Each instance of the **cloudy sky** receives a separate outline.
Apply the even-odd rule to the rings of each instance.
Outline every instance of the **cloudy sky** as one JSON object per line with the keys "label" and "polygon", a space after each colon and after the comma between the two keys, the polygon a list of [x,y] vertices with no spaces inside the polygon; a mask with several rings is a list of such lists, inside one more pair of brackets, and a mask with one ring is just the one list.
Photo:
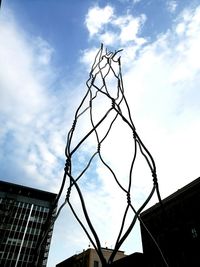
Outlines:
{"label": "cloudy sky", "polygon": [[[199,1],[173,0],[126,0],[100,1],[85,0],[63,1],[3,0],[0,17],[0,172],[2,180],[21,184],[57,193],[61,184],[65,159],[64,151],[67,133],[70,129],[74,118],[74,113],[87,89],[85,84],[95,55],[101,43],[111,51],[122,49],[121,58],[125,92],[136,128],[141,138],[155,159],[161,195],[165,197],[198,177],[200,168],[198,163],[200,127],[199,125],[200,109],[199,103],[200,99],[200,10]],[[113,247],[119,227],[118,223],[123,207],[124,196],[118,193],[116,184],[112,182],[97,160],[89,173],[80,181],[89,209],[103,246]],[[56,223],[47,267],[54,267],[55,264],[88,247],[89,241],[72,215],[69,209],[66,205]],[[123,126],[117,125],[111,140],[104,149],[105,157],[118,169],[119,177],[124,183],[131,140]],[[134,205],[139,205],[145,200],[152,185],[151,173],[145,167],[142,157],[138,156],[138,161],[134,174],[133,195]],[[142,250],[138,225],[121,248],[128,254]],[[87,161],[94,144],[91,139],[81,150],[74,163],[76,172]],[[72,197],[75,207],[80,211],[78,199],[74,193]],[[80,124],[77,136],[86,128],[84,119]],[[104,103],[98,102],[98,108],[104,111]],[[61,202],[67,192],[65,187]],[[152,204],[157,201],[155,197]]]}

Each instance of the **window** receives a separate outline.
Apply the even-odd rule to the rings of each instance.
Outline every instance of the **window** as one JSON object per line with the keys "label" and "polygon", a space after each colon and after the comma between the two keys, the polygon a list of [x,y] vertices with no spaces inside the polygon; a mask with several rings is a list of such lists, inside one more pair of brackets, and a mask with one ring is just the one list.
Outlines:
{"label": "window", "polygon": [[94,261],[94,267],[99,267],[99,262],[98,261]]}
{"label": "window", "polygon": [[44,207],[44,212],[47,212],[45,213],[49,212],[49,208]]}
{"label": "window", "polygon": [[196,230],[197,229],[193,228],[191,229],[192,235],[193,238],[197,238],[198,235]]}

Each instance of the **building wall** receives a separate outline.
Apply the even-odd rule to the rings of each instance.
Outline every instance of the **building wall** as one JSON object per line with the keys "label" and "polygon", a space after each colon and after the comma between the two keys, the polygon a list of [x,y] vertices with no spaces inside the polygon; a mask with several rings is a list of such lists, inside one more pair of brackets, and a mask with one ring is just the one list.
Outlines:
{"label": "building wall", "polygon": [[[141,218],[155,239],[165,258],[170,266],[177,267],[200,266],[200,212],[199,214],[200,206],[200,178],[199,178],[170,196],[163,200],[163,207],[157,204],[141,214]],[[160,254],[158,249],[150,237],[145,228],[141,225],[142,240],[144,253],[148,258],[151,265],[149,266],[161,267],[166,265]]]}
{"label": "building wall", "polygon": [[50,193],[31,188],[0,181],[0,254],[0,266],[9,267],[25,267],[34,266],[33,262],[37,262],[37,267],[46,266],[53,228],[50,229],[43,245],[40,249],[40,253],[37,252],[36,248],[41,237],[45,230],[47,218],[51,209],[52,203],[56,196],[55,194]]}
{"label": "building wall", "polygon": [[149,266],[143,253],[136,252],[132,254],[120,259],[113,262],[111,266],[114,267],[132,267],[130,266],[137,267],[145,267]]}
{"label": "building wall", "polygon": [[[75,255],[56,265],[56,267],[102,267],[99,257],[95,249],[90,248],[77,255]],[[104,248],[102,248],[102,252],[107,261],[113,251],[112,249]],[[126,257],[126,256],[123,251],[118,251],[114,260],[122,259],[122,258]]]}
{"label": "building wall", "polygon": [[[102,267],[101,264],[99,257],[94,249],[90,249],[90,256],[89,267]],[[112,249],[104,248],[102,248],[102,252],[106,260],[108,261],[110,256],[113,251]],[[119,259],[124,258],[126,256],[123,251],[118,251],[115,257],[114,261],[118,260]]]}

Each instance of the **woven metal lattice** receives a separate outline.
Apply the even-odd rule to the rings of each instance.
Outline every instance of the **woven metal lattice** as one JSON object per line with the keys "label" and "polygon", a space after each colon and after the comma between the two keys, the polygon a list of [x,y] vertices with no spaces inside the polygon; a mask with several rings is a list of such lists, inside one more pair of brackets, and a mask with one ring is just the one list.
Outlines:
{"label": "woven metal lattice", "polygon": [[[103,266],[107,264],[101,250],[101,245],[100,240],[90,219],[81,190],[79,185],[79,181],[90,166],[93,160],[97,157],[99,158],[101,162],[108,170],[119,187],[126,195],[127,202],[119,231],[113,252],[110,257],[108,264],[112,263],[117,252],[133,228],[141,212],[147,204],[156,190],[160,201],[156,171],[156,166],[153,157],[143,143],[137,132],[132,119],[130,109],[124,91],[120,58],[117,54],[121,51],[110,52],[104,51],[102,45],[96,56],[90,72],[89,78],[86,83],[87,87],[87,91],[76,111],[72,127],[68,134],[66,149],[65,151],[67,160],[66,159],[65,174],[69,179],[70,183],[67,194],[66,199],[74,215],[84,230],[90,241],[96,250],[100,258]],[[109,135],[113,126],[117,120],[121,120],[129,129],[132,133],[132,139],[130,143],[134,148],[132,159],[130,166],[128,181],[128,186],[125,188],[120,181],[120,179],[101,153],[101,149]],[[136,210],[131,201],[131,190],[133,175],[133,171],[134,165],[138,151],[142,154],[151,172],[153,179],[152,189],[149,195],[139,209]],[[96,144],[96,150],[91,156],[85,167],[75,178],[73,174],[73,161],[72,159],[84,144],[88,138],[93,135],[95,136]],[[78,217],[70,201],[70,194],[73,187],[76,190],[80,199],[85,218],[90,230],[90,233]],[[73,138],[76,132],[77,125],[81,119],[87,112],[91,127],[88,132],[72,147]],[[101,99],[104,103],[106,107],[100,114],[95,114],[95,103],[100,102],[96,99]],[[124,232],[124,227],[127,215],[130,208],[133,212],[133,219],[128,227]],[[104,131],[100,130],[101,127],[107,119],[109,122],[109,126],[104,127]],[[110,83],[110,89],[108,83]]]}
{"label": "woven metal lattice", "polygon": [[[161,204],[161,201],[158,185],[155,162],[151,154],[142,141],[135,128],[128,103],[124,91],[121,67],[121,63],[119,54],[120,50],[113,52],[104,51],[103,44],[97,53],[90,71],[89,78],[86,83],[87,90],[80,104],[75,112],[73,124],[67,136],[67,140],[65,152],[66,160],[63,179],[61,187],[55,203],[56,206],[63,191],[67,179],[69,184],[65,200],[59,209],[55,218],[57,218],[62,208],[68,203],[74,215],[86,234],[93,246],[96,250],[103,266],[112,264],[117,252],[132,230],[138,220],[145,226],[140,218],[140,214],[152,197],[155,192]],[[126,203],[123,216],[122,217],[119,231],[113,251],[108,261],[103,256],[100,239],[91,220],[84,197],[81,190],[80,181],[91,167],[92,164],[97,158],[110,174],[109,179],[113,179],[120,189],[126,196]],[[132,147],[132,153],[126,186],[122,183],[120,178],[103,154],[102,149],[114,126],[119,120],[122,124],[122,127],[126,127],[131,134],[130,146]],[[136,209],[132,202],[131,189],[133,185],[132,181],[134,176],[133,172],[136,159],[138,153],[143,157],[152,176],[152,186],[149,194],[140,207]],[[82,169],[75,173],[77,161],[76,160],[77,155],[85,145],[87,146],[87,141],[92,137],[92,142],[96,144],[96,149],[90,156]],[[76,192],[80,201],[83,213],[85,218],[84,222],[80,219],[71,201],[71,196],[72,191]],[[89,127],[86,132],[82,131],[77,127],[87,119]],[[132,218],[127,228],[126,221],[127,217],[130,210],[132,213]],[[103,108],[97,113],[95,113],[96,104],[101,107],[101,102]],[[126,159],[126,154],[122,156]]]}

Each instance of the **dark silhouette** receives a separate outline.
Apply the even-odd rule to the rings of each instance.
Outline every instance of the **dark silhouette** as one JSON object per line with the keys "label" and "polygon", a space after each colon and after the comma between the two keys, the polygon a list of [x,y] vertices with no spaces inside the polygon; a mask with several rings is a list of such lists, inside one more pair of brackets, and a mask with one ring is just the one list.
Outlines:
{"label": "dark silhouette", "polygon": [[161,267],[165,267],[163,260],[160,255],[159,251],[146,229],[147,228],[154,237],[157,243],[167,259],[170,266],[177,267],[196,267],[200,266],[200,257],[199,253],[200,245],[200,218],[199,214],[200,204],[200,177],[161,201],[164,207],[161,209],[159,204],[156,204],[142,213],[141,217],[144,224],[141,225],[142,241],[144,254],[148,259],[150,266]]}

